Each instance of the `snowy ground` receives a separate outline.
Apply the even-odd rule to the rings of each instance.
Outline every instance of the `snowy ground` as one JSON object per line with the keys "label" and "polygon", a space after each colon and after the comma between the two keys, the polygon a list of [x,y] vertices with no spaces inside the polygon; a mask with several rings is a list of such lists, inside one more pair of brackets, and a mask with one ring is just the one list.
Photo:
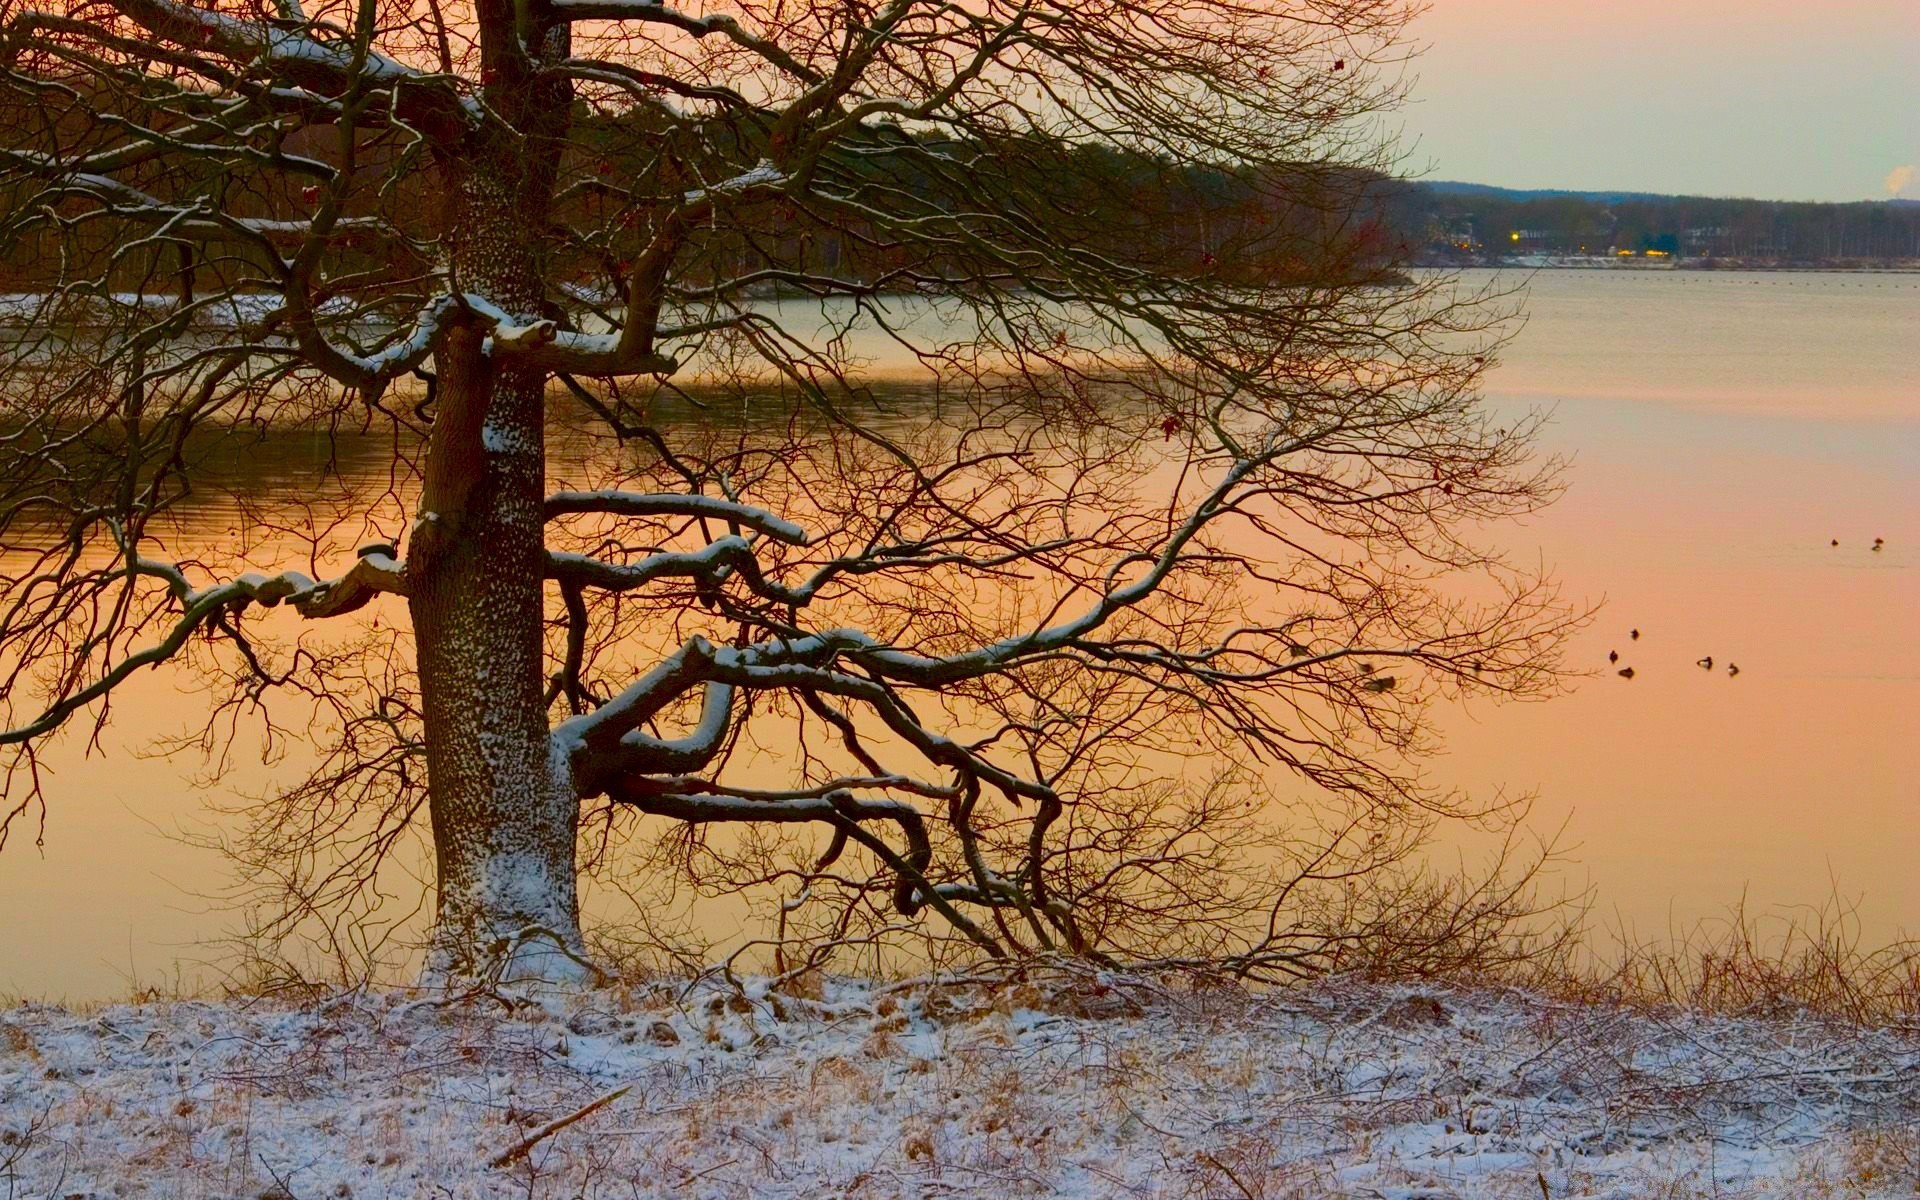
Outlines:
{"label": "snowy ground", "polygon": [[[1527,1197],[1912,1197],[1920,1183],[1920,1031],[1861,1031],[1802,1018],[1762,1021],[1588,1007],[1512,992],[1326,985],[1264,997],[1145,987],[879,989],[840,983],[818,1000],[751,1000],[713,985],[638,988],[560,999],[512,1013],[493,1000],[444,1005],[401,994],[352,994],[305,1006],[179,1002],[76,1012],[37,1004],[0,1011],[0,1197],[938,1197]],[[511,1157],[528,1136],[623,1087],[630,1090]]]}

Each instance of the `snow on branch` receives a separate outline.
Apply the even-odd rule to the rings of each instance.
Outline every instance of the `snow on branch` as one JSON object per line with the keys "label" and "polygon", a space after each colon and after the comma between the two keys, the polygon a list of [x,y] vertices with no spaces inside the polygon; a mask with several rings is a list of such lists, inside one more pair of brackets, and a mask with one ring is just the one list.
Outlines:
{"label": "snow on branch", "polygon": [[717,539],[698,550],[661,552],[629,564],[609,563],[580,553],[548,551],[547,577],[610,591],[627,591],[664,577],[694,577],[717,578],[734,569],[753,566],[754,561],[750,542],[745,537],[729,535]]}
{"label": "snow on branch", "polygon": [[[269,577],[251,573],[212,591],[229,593],[228,603],[249,602],[272,608],[284,602],[306,618],[321,618],[345,614],[359,609],[381,593],[407,595],[408,583],[404,564],[376,549],[363,554],[352,568],[336,579],[315,582],[300,572],[290,571]],[[209,593],[200,591],[187,597],[190,606]]]}
{"label": "snow on branch", "polygon": [[618,744],[624,735],[652,719],[688,689],[703,682],[706,669],[711,665],[713,647],[705,638],[696,636],[612,699],[595,710],[560,723],[551,732],[556,748],[572,763],[577,784],[585,795],[598,790],[594,782],[606,773],[596,767],[595,758],[605,761],[618,754]]}
{"label": "snow on branch", "polygon": [[493,326],[487,349],[497,359],[509,359],[520,368],[591,377],[634,374],[671,374],[679,368],[676,359],[654,353],[636,327],[611,334],[588,334],[561,329],[555,320],[522,321],[482,295],[469,292],[458,297],[462,306]]}
{"label": "snow on branch", "polygon": [[638,493],[605,490],[589,492],[566,491],[550,495],[545,501],[545,515],[550,520],[561,515],[577,513],[597,513],[625,516],[683,516],[713,519],[754,530],[784,543],[799,546],[808,545],[811,539],[802,527],[761,509],[718,497],[677,493]]}
{"label": "snow on branch", "polygon": [[[107,176],[88,172],[69,173],[35,197],[37,203],[50,204],[72,194],[99,200],[115,217],[142,220],[165,225],[167,236],[202,240],[263,239],[276,244],[301,243],[319,233],[311,221],[232,216],[198,203],[171,203]],[[336,219],[326,232],[355,237],[371,235],[393,237],[403,236],[388,223],[376,217],[356,217]],[[57,174],[64,165],[40,156],[0,150],[0,161],[44,175]]]}
{"label": "snow on branch", "polygon": [[888,819],[916,829],[924,839],[924,816],[911,802],[888,798],[863,798],[842,787],[817,796],[736,793],[719,789],[695,791],[688,785],[716,788],[703,780],[672,780],[616,787],[612,796],[617,801],[656,815],[669,816],[692,823],[739,821],[789,822]]}
{"label": "snow on branch", "polygon": [[461,314],[461,307],[450,294],[438,296],[424,304],[409,331],[372,355],[361,355],[336,345],[319,327],[316,315],[300,288],[288,289],[288,326],[305,358],[338,382],[369,392],[378,392],[392,378],[412,369],[428,357],[441,333]]}
{"label": "snow on branch", "polygon": [[[954,770],[961,779],[984,781],[1009,796],[1044,801],[1052,800],[1052,790],[993,764],[942,733],[926,727],[884,682],[834,669],[836,658],[875,643],[856,631],[836,630],[826,634],[771,640],[744,647],[716,646],[701,637],[693,638],[646,675],[597,710],[564,721],[553,731],[556,743],[574,765],[576,780],[583,794],[595,794],[607,785],[608,777],[633,769],[625,747],[642,750],[648,742],[626,743],[626,737],[692,687],[705,681],[758,690],[804,689],[861,701],[927,760]],[[725,720],[710,691],[698,735],[724,736],[710,723]]]}
{"label": "snow on branch", "polygon": [[26,743],[55,729],[75,712],[100,699],[141,668],[167,661],[181,650],[196,630],[226,613],[256,603],[269,608],[285,602],[303,616],[317,619],[355,611],[381,592],[406,594],[405,566],[380,549],[370,548],[348,572],[336,579],[317,582],[298,572],[290,571],[269,577],[252,572],[230,582],[193,590],[177,564],[141,558],[134,559],[127,573],[163,579],[184,610],[160,641],[128,655],[93,682],[59,699],[28,724],[0,731],[0,745]]}
{"label": "snow on branch", "polygon": [[708,187],[690,190],[684,194],[684,201],[690,205],[703,203],[723,198],[738,197],[756,188],[777,186],[785,181],[786,177],[774,163],[766,159],[760,159],[753,168]]}
{"label": "snow on branch", "polygon": [[[893,904],[902,914],[911,915],[931,905],[964,934],[995,956],[1002,952],[997,943],[953,905],[957,890],[933,885],[925,875],[934,857],[925,815],[911,802],[893,798],[859,796],[854,786],[890,786],[891,780],[842,781],[810,792],[768,793],[725,787],[703,779],[630,779],[615,782],[606,792],[613,801],[645,813],[695,824],[728,822],[823,823],[835,827],[836,839],[823,864],[836,855],[847,838],[861,843],[894,872]],[[907,844],[903,854],[863,827],[871,821],[890,821],[898,827]]]}
{"label": "snow on branch", "polygon": [[706,688],[701,717],[693,729],[679,739],[657,738],[637,730],[628,731],[620,740],[620,751],[634,762],[637,769],[651,773],[680,772],[698,769],[711,760],[724,744],[730,725],[734,687],[723,683],[709,683]]}
{"label": "snow on branch", "polygon": [[[1263,462],[1286,449],[1277,442],[1235,462],[1155,555],[1133,554],[1110,566],[1106,591],[1078,617],[949,656],[927,656],[893,648],[856,629],[839,628],[801,637],[779,637],[745,646],[715,646],[697,637],[605,706],[562,724],[556,731],[585,789],[594,789],[615,769],[657,750],[664,762],[684,749],[689,757],[716,745],[724,735],[727,712],[714,709],[712,692],[699,730],[683,746],[633,732],[700,681],[758,690],[799,689],[843,697],[865,705],[926,759],[950,768],[962,779],[985,782],[1008,795],[1051,803],[1052,789],[1000,767],[920,721],[894,693],[892,686],[939,687],[1009,669],[1020,663],[1069,650],[1119,612],[1148,598],[1175,568],[1184,549],[1209,521],[1226,509],[1234,490]],[[610,564],[579,554],[549,553],[549,574],[576,584],[623,591],[669,575],[721,577],[735,569],[762,595],[807,598],[763,579],[747,537],[720,537],[699,550],[657,553],[631,565]],[[1136,577],[1121,581],[1129,567],[1143,568]]]}
{"label": "snow on branch", "polygon": [[[942,686],[1002,670],[1022,661],[1065,650],[1106,623],[1114,614],[1149,597],[1177,565],[1186,546],[1213,517],[1226,510],[1229,497],[1257,466],[1289,448],[1272,444],[1262,452],[1237,460],[1156,555],[1130,555],[1110,568],[1108,589],[1080,616],[952,655],[928,656],[893,648],[856,629],[838,628],[800,637],[781,637],[741,647],[715,647],[697,637],[606,706],[565,723],[566,736],[578,743],[593,741],[608,749],[608,728],[622,732],[636,727],[696,680],[720,680],[751,688],[811,688],[855,698],[891,715],[888,721],[937,761],[962,762],[969,771],[981,767],[979,759],[908,718],[887,692],[888,681],[917,686]],[[723,572],[737,570],[760,594],[805,602],[806,590],[786,589],[763,578],[747,537],[727,536],[698,550],[661,552],[631,564],[612,564],[577,553],[549,552],[549,576],[608,590],[628,590],[667,576],[724,577]],[[985,773],[997,784],[1021,794],[1035,794],[1032,786],[996,769]],[[1118,577],[1130,564],[1146,568],[1124,584]],[[842,659],[860,667],[865,677],[835,669]]]}
{"label": "snow on branch", "polygon": [[746,31],[732,15],[724,14],[696,17],[669,7],[660,0],[551,0],[549,10],[562,21],[639,21],[670,26],[699,39],[718,33],[783,71],[810,84],[818,83],[825,78],[820,72],[802,63],[775,42]]}
{"label": "snow on branch", "polygon": [[285,20],[250,20],[166,0],[110,0],[115,8],[150,32],[193,49],[204,49],[237,61],[259,64],[272,77],[325,96],[338,96],[365,84],[393,90],[402,116],[424,130],[439,126],[444,134],[457,134],[457,129],[447,127],[447,118],[455,118],[458,126],[471,127],[486,119],[486,111],[474,98],[457,94],[447,80],[421,73],[369,47],[320,40],[307,28]]}
{"label": "snow on branch", "polygon": [[366,80],[391,83],[421,79],[421,74],[370,48],[358,56],[352,47],[321,42],[305,30],[280,22],[258,22],[240,19],[209,9],[185,6],[166,0],[114,0],[115,6],[150,30],[171,36],[190,35],[182,40],[210,45],[226,53],[249,53],[265,66],[290,75],[321,67],[334,79],[356,74]]}

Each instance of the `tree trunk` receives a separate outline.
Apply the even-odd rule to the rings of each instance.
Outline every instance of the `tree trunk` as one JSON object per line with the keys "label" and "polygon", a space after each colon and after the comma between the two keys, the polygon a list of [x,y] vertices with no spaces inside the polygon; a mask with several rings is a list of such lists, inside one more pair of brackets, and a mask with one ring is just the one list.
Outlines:
{"label": "tree trunk", "polygon": [[[553,752],[542,687],[543,602],[544,374],[497,371],[486,353],[484,331],[466,327],[451,332],[435,353],[440,382],[420,507],[407,557],[426,741],[430,816],[436,851],[437,911],[429,976],[573,981],[592,974],[582,956],[575,874],[576,797],[565,759]],[[448,227],[451,264],[461,287],[482,292],[516,316],[531,317],[540,302],[530,228],[540,227],[520,178],[482,165],[450,167]]]}

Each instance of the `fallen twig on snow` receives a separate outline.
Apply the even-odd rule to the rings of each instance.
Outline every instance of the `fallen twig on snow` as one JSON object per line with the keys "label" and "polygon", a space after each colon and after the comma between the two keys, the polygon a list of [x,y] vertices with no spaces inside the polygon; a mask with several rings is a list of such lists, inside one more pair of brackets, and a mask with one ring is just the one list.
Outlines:
{"label": "fallen twig on snow", "polygon": [[606,1094],[569,1114],[551,1121],[512,1147],[489,1160],[488,1167],[497,1168],[507,1166],[525,1155],[541,1141],[559,1131],[581,1120],[625,1095],[632,1088],[629,1084]]}

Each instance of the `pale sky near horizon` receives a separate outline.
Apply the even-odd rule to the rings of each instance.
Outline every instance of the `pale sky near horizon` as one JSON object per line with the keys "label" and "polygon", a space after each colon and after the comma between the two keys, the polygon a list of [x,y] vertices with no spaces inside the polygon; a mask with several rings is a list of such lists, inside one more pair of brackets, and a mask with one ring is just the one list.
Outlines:
{"label": "pale sky near horizon", "polygon": [[1430,178],[1529,188],[1608,189],[1798,200],[1863,200],[1920,194],[1920,0],[1606,0],[1434,0],[1410,32],[1427,50],[1416,63],[1412,102],[1399,115],[1410,172]]}

